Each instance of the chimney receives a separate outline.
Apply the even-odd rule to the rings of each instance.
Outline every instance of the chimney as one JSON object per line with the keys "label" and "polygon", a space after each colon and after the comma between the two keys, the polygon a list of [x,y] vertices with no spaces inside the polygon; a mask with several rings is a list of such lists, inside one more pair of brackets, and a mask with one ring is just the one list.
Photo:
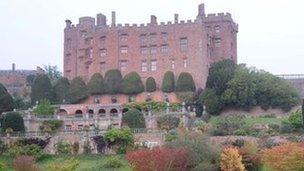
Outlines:
{"label": "chimney", "polygon": [[71,20],[67,20],[69,19],[65,20],[66,24],[66,28],[70,28],[72,23]]}
{"label": "chimney", "polygon": [[179,21],[178,17],[180,16],[178,14],[174,14],[174,23],[178,23]]}
{"label": "chimney", "polygon": [[15,71],[15,63],[13,63],[12,66],[12,71]]}
{"label": "chimney", "polygon": [[97,20],[97,26],[102,26],[102,27],[106,26],[106,16],[100,13],[99,15],[98,13],[96,18]]}
{"label": "chimney", "polygon": [[112,21],[111,25],[113,28],[116,24],[116,15],[115,11],[112,11],[111,15],[112,13]]}
{"label": "chimney", "polygon": [[199,5],[198,8],[198,17],[201,17],[199,18],[205,17],[205,6],[203,3]]}
{"label": "chimney", "polygon": [[150,18],[150,23],[153,24],[157,24],[157,17],[155,15],[151,15]]}

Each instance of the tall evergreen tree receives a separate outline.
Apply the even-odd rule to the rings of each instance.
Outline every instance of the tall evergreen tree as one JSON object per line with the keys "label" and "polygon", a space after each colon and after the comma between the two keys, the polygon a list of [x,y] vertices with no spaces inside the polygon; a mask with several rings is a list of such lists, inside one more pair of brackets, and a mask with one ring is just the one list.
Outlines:
{"label": "tall evergreen tree", "polygon": [[15,112],[10,112],[6,114],[5,115],[2,122],[2,131],[6,131],[7,128],[11,128],[14,131],[25,131],[24,121],[22,116],[19,113]]}
{"label": "tall evergreen tree", "polygon": [[153,77],[149,77],[148,79],[147,77],[146,84],[146,91],[148,92],[152,92],[156,91],[156,83],[154,78]]}
{"label": "tall evergreen tree", "polygon": [[173,92],[175,88],[175,82],[174,73],[171,71],[167,71],[164,75],[162,85],[162,91],[168,93]]}
{"label": "tall evergreen tree", "polygon": [[81,101],[82,100],[86,99],[88,96],[88,92],[87,87],[85,83],[81,77],[75,77],[71,82],[70,89],[71,101],[70,99],[71,103],[77,103]]}
{"label": "tall evergreen tree", "polygon": [[140,93],[144,91],[144,86],[139,75],[135,72],[132,72],[128,74],[123,78],[123,93],[128,94],[136,94]]}
{"label": "tall evergreen tree", "polygon": [[56,103],[61,104],[69,103],[70,101],[70,84],[68,79],[64,77],[62,77],[58,79],[55,83],[54,87],[55,101]]}
{"label": "tall evergreen tree", "polygon": [[0,115],[2,112],[9,111],[13,110],[14,104],[13,99],[6,89],[3,84],[0,83]]}
{"label": "tall evergreen tree", "polygon": [[196,89],[195,84],[193,78],[191,74],[186,72],[182,72],[182,74],[181,72],[178,78],[176,87],[176,91],[181,92],[185,92],[189,91],[194,92]]}
{"label": "tall evergreen tree", "polygon": [[116,69],[110,69],[112,70],[108,70],[105,74],[105,79],[106,89],[108,94],[118,94],[122,92],[122,87],[123,79],[120,71]]}
{"label": "tall evergreen tree", "polygon": [[99,73],[95,73],[91,78],[88,84],[88,89],[90,94],[94,95],[95,94],[102,94],[106,93],[105,80],[104,82],[103,76]]}
{"label": "tall evergreen tree", "polygon": [[31,88],[31,99],[32,103],[36,103],[36,101],[39,101],[43,99],[47,99],[52,102],[54,101],[54,95],[51,83],[49,77],[45,74],[41,74],[37,75]]}

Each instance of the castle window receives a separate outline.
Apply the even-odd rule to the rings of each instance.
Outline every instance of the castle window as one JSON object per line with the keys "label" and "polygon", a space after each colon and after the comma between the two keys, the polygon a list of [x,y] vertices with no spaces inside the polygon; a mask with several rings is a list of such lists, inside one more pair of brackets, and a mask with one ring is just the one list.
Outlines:
{"label": "castle window", "polygon": [[141,54],[148,54],[149,52],[149,51],[148,47],[144,46],[143,45],[140,49]]}
{"label": "castle window", "polygon": [[156,43],[156,33],[150,33],[150,43]]}
{"label": "castle window", "polygon": [[219,27],[218,25],[214,27],[216,33],[220,33],[220,28],[221,30],[220,25]]}
{"label": "castle window", "polygon": [[140,43],[142,44],[146,44],[147,38],[146,39],[146,34],[141,34],[140,37]]}
{"label": "castle window", "polygon": [[157,46],[156,45],[152,45],[150,48],[150,53],[153,54],[157,53]]}
{"label": "castle window", "polygon": [[120,70],[122,71],[126,71],[128,63],[128,61],[126,60],[121,60],[120,63]]}
{"label": "castle window", "polygon": [[156,71],[157,69],[157,60],[151,60],[151,71]]}
{"label": "castle window", "polygon": [[171,61],[171,68],[174,69],[175,67],[175,60],[173,58]]}
{"label": "castle window", "polygon": [[215,38],[215,47],[220,47],[221,45],[221,38]]}
{"label": "castle window", "polygon": [[91,48],[87,48],[85,51],[86,56],[91,59],[93,58],[93,49]]}
{"label": "castle window", "polygon": [[128,34],[123,34],[121,35],[120,36],[120,41],[122,42],[126,42],[128,38]]}
{"label": "castle window", "polygon": [[128,53],[128,47],[126,46],[121,46],[120,48],[120,52],[121,54],[125,54]]}
{"label": "castle window", "polygon": [[85,38],[85,44],[88,45],[92,45],[93,43],[93,37],[89,37],[91,38]]}
{"label": "castle window", "polygon": [[148,66],[146,61],[142,61],[141,68],[142,68],[142,72],[146,72],[148,70]]}
{"label": "castle window", "polygon": [[106,40],[106,36],[101,36],[100,39],[99,39],[101,44],[104,44]]}
{"label": "castle window", "polygon": [[102,72],[106,72],[106,63],[105,62],[101,62],[100,64],[100,68]]}
{"label": "castle window", "polygon": [[80,33],[82,38],[86,38],[87,36],[87,31],[85,30],[81,30]]}
{"label": "castle window", "polygon": [[162,45],[161,46],[161,52],[164,53],[168,53],[169,51],[169,46],[166,44]]}
{"label": "castle window", "polygon": [[65,125],[65,130],[71,130],[72,128],[72,126],[70,125]]}
{"label": "castle window", "polygon": [[187,51],[188,47],[188,41],[187,37],[182,37],[184,38],[180,38],[180,50],[183,52]]}
{"label": "castle window", "polygon": [[187,68],[188,64],[188,60],[186,59],[184,59],[183,62],[183,67],[186,68]]}
{"label": "castle window", "polygon": [[102,57],[107,55],[107,50],[105,49],[100,49],[100,56]]}
{"label": "castle window", "polygon": [[67,38],[69,39],[66,39],[66,48],[69,49],[71,48],[71,44],[72,42],[71,38]]}
{"label": "castle window", "polygon": [[162,31],[161,36],[162,41],[166,42],[168,39],[168,33],[167,32],[163,32]]}

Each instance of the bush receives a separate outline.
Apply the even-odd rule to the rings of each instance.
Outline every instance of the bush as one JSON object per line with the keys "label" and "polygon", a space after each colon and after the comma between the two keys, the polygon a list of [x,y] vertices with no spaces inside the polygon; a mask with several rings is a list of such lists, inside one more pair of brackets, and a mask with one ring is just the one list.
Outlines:
{"label": "bush", "polygon": [[20,131],[22,132],[25,131],[24,121],[22,117],[19,113],[15,112],[10,112],[6,114],[5,115],[2,122],[2,131],[5,131],[6,129],[11,128],[12,130],[17,132]]}
{"label": "bush", "polygon": [[31,87],[31,100],[32,104],[35,104],[37,100],[38,101],[45,99],[49,100],[50,101],[54,101],[54,94],[50,79],[49,78],[46,74],[40,74],[38,75],[37,75],[32,86]]}
{"label": "bush", "polygon": [[37,160],[41,160],[45,158],[46,156],[42,150],[39,146],[35,144],[27,145],[22,146],[17,144],[11,145],[7,152],[9,156],[14,157],[22,155],[31,156],[35,158]]}
{"label": "bush", "polygon": [[[164,102],[149,101],[147,102],[132,102],[124,104],[124,107],[130,109],[134,109],[134,108],[139,110],[140,111],[146,111],[151,110],[157,112],[161,112],[166,110],[167,106],[168,105]],[[170,103],[169,106],[172,111],[180,109],[182,106],[181,104],[177,103]]]}
{"label": "bush", "polygon": [[102,168],[109,168],[107,169],[111,168],[116,169],[123,167],[125,165],[123,161],[117,156],[110,156],[109,158],[108,156],[102,165]]}
{"label": "bush", "polygon": [[291,143],[286,143],[288,144],[283,144],[279,146],[274,147],[270,149],[263,150],[262,161],[265,166],[274,170],[282,171],[293,170],[303,170],[304,168],[304,147],[299,144]]}
{"label": "bush", "polygon": [[42,99],[34,110],[34,113],[40,115],[54,115],[55,110],[53,106],[51,105],[50,101],[46,99]]}
{"label": "bush", "polygon": [[147,92],[152,92],[156,91],[156,83],[154,78],[152,77],[148,77],[146,81],[146,87],[145,85],[146,89]]}
{"label": "bush", "polygon": [[132,94],[130,95],[141,93],[144,91],[144,86],[139,75],[135,72],[131,72],[131,73],[126,74],[123,79],[123,93],[128,94]]}
{"label": "bush", "polygon": [[99,94],[103,94],[106,93],[106,89],[105,82],[101,74],[99,73],[95,73],[91,78],[88,84],[88,90],[91,95]]}
{"label": "bush", "polygon": [[50,138],[48,138],[44,140],[45,139],[35,138],[25,138],[17,140],[16,144],[20,146],[32,145],[32,144],[36,145],[42,149],[43,149],[49,144],[50,140]]}
{"label": "bush", "polygon": [[105,81],[107,93],[112,94],[118,94],[122,92],[122,87],[123,79],[120,71],[116,69],[111,69],[113,70],[108,70],[105,74]]}
{"label": "bush", "polygon": [[304,128],[303,121],[303,119],[302,112],[299,110],[292,112],[289,117],[288,120],[295,128]]}
{"label": "bush", "polygon": [[71,144],[68,143],[63,141],[59,141],[56,145],[55,143],[56,150],[56,154],[61,155],[68,155],[72,153],[72,148]]}
{"label": "bush", "polygon": [[207,112],[211,114],[217,114],[221,111],[222,107],[222,104],[220,98],[213,89],[207,89],[201,93],[200,97],[199,98],[201,102],[205,105],[206,109]]}
{"label": "bush", "polygon": [[13,168],[17,171],[37,171],[41,170],[37,164],[35,163],[35,159],[31,156],[22,155],[20,156],[16,156],[18,157],[14,158],[13,163]]}
{"label": "bush", "polygon": [[58,130],[62,127],[63,123],[63,121],[61,120],[45,120],[47,121],[43,121],[41,126],[39,127],[41,131],[45,131],[46,129],[50,128],[51,131],[54,132]]}
{"label": "bush", "polygon": [[59,78],[55,83],[54,86],[55,102],[58,104],[66,104],[70,102],[70,84],[68,79],[64,77]]}
{"label": "bush", "polygon": [[81,77],[75,77],[71,82],[70,88],[71,102],[72,103],[77,103],[87,98],[88,96],[88,92],[87,87],[85,83]]}
{"label": "bush", "polygon": [[127,153],[126,157],[129,162],[133,167],[134,165],[134,169],[138,171],[157,170],[186,170],[189,162],[188,155],[188,153],[184,150],[180,149],[164,148],[155,148],[151,150],[146,149],[138,150],[131,152]]}
{"label": "bush", "polygon": [[160,129],[165,130],[170,130],[178,127],[180,122],[180,119],[177,117],[176,117],[169,115],[164,115],[166,116],[161,116],[157,118],[157,124]]}
{"label": "bush", "polygon": [[74,142],[72,146],[72,150],[73,154],[77,155],[79,152],[79,145],[80,147],[79,142]]}
{"label": "bush", "polygon": [[4,85],[0,83],[0,115],[3,112],[9,111],[13,110],[14,104],[13,98],[11,96],[8,92]]}
{"label": "bush", "polygon": [[220,159],[220,166],[221,170],[226,171],[232,170],[233,171],[245,171],[245,168],[243,164],[242,163],[242,156],[239,155],[238,150],[239,149],[228,147],[230,148],[226,148],[222,151]]}
{"label": "bush", "polygon": [[106,142],[103,136],[95,136],[94,135],[93,140],[97,145],[97,149],[98,153],[104,153],[106,145]]}
{"label": "bush", "polygon": [[0,140],[0,155],[1,155],[7,150],[7,146],[8,145],[4,144],[4,142]]}
{"label": "bush", "polygon": [[130,129],[125,129],[127,128],[121,129],[113,128],[109,130],[104,134],[105,139],[109,146],[114,146],[114,145],[125,148],[133,144],[133,135]]}
{"label": "bush", "polygon": [[174,73],[171,71],[167,71],[164,75],[162,83],[162,86],[161,87],[163,92],[170,93],[174,91],[175,87],[175,82]]}
{"label": "bush", "polygon": [[261,159],[260,157],[258,144],[253,141],[245,141],[243,147],[239,149],[239,153],[242,157],[242,161],[247,171],[248,170],[253,171],[257,171],[260,169],[261,165]]}
{"label": "bush", "polygon": [[195,84],[193,78],[191,74],[186,72],[181,72],[177,80],[176,91],[179,92],[186,92],[188,91],[195,92],[196,89]]}
{"label": "bush", "polygon": [[80,161],[76,159],[72,158],[67,160],[61,161],[57,161],[50,164],[49,164],[47,168],[51,171],[72,171],[76,170],[79,166],[80,165]]}
{"label": "bush", "polygon": [[243,127],[245,124],[244,116],[240,115],[240,116],[235,115],[237,116],[226,116],[220,117],[218,118],[214,132],[214,135],[230,135],[234,134],[235,131]]}
{"label": "bush", "polygon": [[145,123],[145,119],[143,115],[139,110],[135,109],[130,109],[132,110],[128,110],[125,114],[124,112],[122,119],[122,122],[127,124],[129,128],[144,128],[146,127]]}

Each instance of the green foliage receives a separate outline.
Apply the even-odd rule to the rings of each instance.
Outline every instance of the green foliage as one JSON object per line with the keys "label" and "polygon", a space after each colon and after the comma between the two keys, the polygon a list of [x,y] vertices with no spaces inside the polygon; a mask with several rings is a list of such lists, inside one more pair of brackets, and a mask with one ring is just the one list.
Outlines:
{"label": "green foliage", "polygon": [[45,153],[43,151],[39,146],[35,144],[25,145],[22,146],[16,143],[12,145],[8,148],[7,153],[9,156],[14,157],[22,155],[32,156],[33,157],[37,160],[41,160],[45,157]]}
{"label": "green foliage", "polygon": [[152,92],[156,91],[156,83],[154,78],[152,77],[148,77],[146,81],[146,87],[145,85],[146,89],[147,92]]}
{"label": "green foliage", "polygon": [[53,90],[50,79],[49,78],[46,74],[41,74],[37,75],[31,88],[31,101],[32,103],[36,103],[36,101],[39,101],[43,99],[48,99],[49,101],[53,101],[54,99],[54,95]]}
{"label": "green foliage", "polygon": [[164,75],[161,88],[163,92],[170,93],[174,91],[175,87],[175,82],[174,73],[171,71],[167,71]]}
{"label": "green foliage", "polygon": [[102,168],[105,168],[110,169],[108,168],[117,169],[122,167],[126,164],[117,156],[110,156],[109,158],[108,156],[102,165]]}
{"label": "green foliage", "polygon": [[40,115],[53,115],[55,111],[54,107],[51,105],[50,101],[49,101],[46,99],[42,99],[34,110],[34,113]]}
{"label": "green foliage", "polygon": [[63,141],[59,141],[56,145],[55,143],[56,150],[56,154],[61,155],[67,155],[72,154],[72,145],[67,142]]}
{"label": "green foliage", "polygon": [[196,89],[195,84],[193,78],[191,74],[186,72],[181,72],[179,76],[177,81],[176,90],[178,92],[186,92],[188,91],[195,92]]}
{"label": "green foliage", "polygon": [[131,72],[124,76],[123,81],[123,93],[128,94],[136,94],[140,93],[144,91],[144,86],[139,75],[135,72]]}
{"label": "green foliage", "polygon": [[6,114],[3,119],[2,124],[2,131],[4,131],[9,128],[10,128],[14,131],[21,131],[21,132],[25,131],[24,121],[22,117],[19,113],[15,112],[10,112]]}
{"label": "green foliage", "polygon": [[133,135],[130,129],[125,128],[121,129],[116,128],[112,128],[106,132],[104,136],[106,141],[111,145],[118,145],[125,146],[125,147],[132,144],[133,142]]}
{"label": "green foliage", "polygon": [[47,167],[49,171],[72,171],[76,170],[79,166],[80,165],[80,161],[74,158],[70,158],[70,159],[62,161],[59,160],[55,162],[48,165],[48,167]]}
{"label": "green foliage", "polygon": [[123,79],[120,71],[116,69],[111,69],[113,70],[108,70],[105,74],[105,79],[106,89],[108,94],[118,94],[122,92],[122,89]]}
{"label": "green foliage", "polygon": [[8,94],[6,87],[5,89],[4,85],[0,83],[0,115],[2,112],[9,111],[13,110],[14,104],[13,99],[9,93]]}
{"label": "green foliage", "polygon": [[146,127],[145,123],[145,119],[143,115],[139,110],[135,109],[131,109],[129,110],[125,113],[124,113],[122,118],[122,122],[127,124],[129,128],[144,128]]}
{"label": "green foliage", "polygon": [[200,95],[199,100],[199,101],[205,105],[206,109],[207,112],[211,114],[218,114],[221,110],[223,106],[221,102],[220,97],[216,94],[215,90],[211,89],[207,89]]}
{"label": "green foliage", "polygon": [[177,117],[176,117],[169,115],[164,115],[166,116],[161,116],[157,118],[157,124],[160,129],[165,130],[170,130],[178,127],[180,122],[180,119]]}
{"label": "green foliage", "polygon": [[64,77],[59,78],[55,83],[54,86],[55,102],[59,104],[65,104],[70,102],[70,84],[68,79]]}
{"label": "green foliage", "polygon": [[[134,109],[134,108],[139,110],[140,111],[148,111],[149,109],[155,112],[158,112],[165,111],[167,107],[166,103],[164,102],[149,101],[147,102],[132,102],[124,104],[124,107],[130,109]],[[182,106],[181,104],[177,103],[170,103],[170,109],[174,111],[175,111],[181,108]]]}
{"label": "green foliage", "polygon": [[105,82],[102,75],[99,73],[95,73],[91,78],[88,84],[88,87],[89,93],[93,95],[98,94],[104,94],[106,91]]}
{"label": "green foliage", "polygon": [[244,127],[245,123],[245,116],[241,115],[229,115],[227,116],[219,117],[215,126],[216,126],[214,131],[214,135],[233,135],[235,131],[243,127]]}
{"label": "green foliage", "polygon": [[63,124],[63,121],[61,120],[45,120],[47,121],[43,121],[41,127],[40,125],[40,130],[43,131],[44,131],[49,128],[51,128],[49,129],[53,132],[59,130]]}
{"label": "green foliage", "polygon": [[82,100],[86,99],[88,96],[88,92],[87,87],[85,83],[81,77],[75,77],[71,82],[70,88],[71,102],[72,103],[77,103],[81,101]]}
{"label": "green foliage", "polygon": [[209,74],[207,80],[206,87],[209,88],[214,89],[214,90],[217,95],[221,95],[227,88],[228,83],[234,76],[236,65],[233,60],[228,59],[226,59],[212,64],[209,70]]}
{"label": "green foliage", "polygon": [[17,95],[18,96],[14,96],[13,98],[14,104],[14,109],[17,109],[24,110],[28,109],[31,105],[30,103],[24,100],[24,99]]}
{"label": "green foliage", "polygon": [[289,117],[288,120],[295,128],[302,128],[304,127],[303,123],[302,112],[299,110],[292,112]]}
{"label": "green foliage", "polygon": [[47,75],[50,79],[53,84],[55,82],[62,77],[62,73],[59,71],[57,66],[45,65],[44,66],[44,70]]}

